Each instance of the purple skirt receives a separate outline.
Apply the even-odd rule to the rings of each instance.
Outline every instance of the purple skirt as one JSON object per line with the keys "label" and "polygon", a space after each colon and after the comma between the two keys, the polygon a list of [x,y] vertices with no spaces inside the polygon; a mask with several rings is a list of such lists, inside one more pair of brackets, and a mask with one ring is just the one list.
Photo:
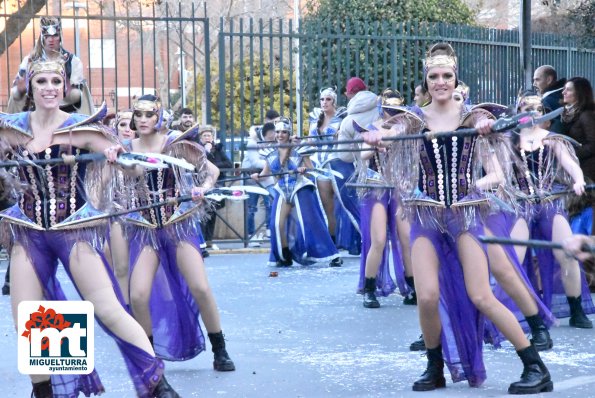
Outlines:
{"label": "purple skirt", "polygon": [[[561,268],[550,249],[536,249],[529,251],[524,263],[525,268],[536,291],[540,291],[539,286],[539,276],[541,280],[541,292],[542,300],[555,316],[559,318],[570,317],[570,310],[562,283]],[[554,217],[559,214],[567,218],[566,213],[554,204],[549,204],[545,205],[534,205],[532,217],[529,223],[530,235],[532,239],[546,240],[551,241],[553,224]],[[581,292],[582,306],[586,314],[591,314],[595,313],[595,306],[594,306],[584,272],[581,272]],[[539,265],[539,275],[537,275],[533,267],[533,260],[535,256]]]}
{"label": "purple skirt", "polygon": [[338,252],[330,236],[322,207],[315,190],[312,186],[306,186],[299,189],[295,194],[294,205],[287,219],[285,229],[281,230],[278,220],[282,205],[285,200],[282,195],[276,195],[271,210],[270,228],[271,232],[271,252],[269,258],[269,264],[274,265],[283,258],[281,243],[281,234],[286,235],[288,246],[291,252],[292,260],[303,265],[308,265],[320,262],[327,262],[339,256]]}
{"label": "purple skirt", "polygon": [[[360,295],[364,292],[366,259],[370,249],[371,243],[371,232],[373,219],[371,219],[372,209],[376,203],[380,203],[383,207],[387,216],[387,225],[383,227],[387,228],[387,243],[384,248],[380,266],[376,278],[376,295],[385,297],[393,293],[398,286],[399,292],[404,297],[413,292],[405,281],[405,274],[400,245],[396,225],[397,202],[390,191],[386,191],[379,199],[373,194],[367,195],[361,199],[360,206],[360,226],[362,234],[362,251],[360,263],[360,274],[357,291]],[[396,280],[396,285],[391,275],[389,263],[391,254]],[[374,227],[379,227],[375,223]]]}
{"label": "purple skirt", "polygon": [[[47,300],[67,300],[56,277],[57,266],[59,261],[63,264],[66,271],[76,287],[70,271],[70,254],[75,242],[85,242],[90,244],[96,251],[101,258],[105,269],[112,280],[112,284],[123,307],[125,307],[116,279],[101,250],[102,246],[102,240],[96,229],[85,229],[73,231],[39,231],[13,226],[14,239],[25,247],[35,269],[37,276],[43,287],[44,295]],[[115,340],[122,354],[138,396],[148,398],[152,396],[152,392],[164,372],[164,366],[162,361],[139,348],[121,339],[106,328],[99,318],[96,318],[103,330]],[[96,372],[86,375],[51,375],[54,397],[77,397],[81,391],[86,397],[92,394],[99,394],[105,391]]]}
{"label": "purple skirt", "polygon": [[[457,210],[445,209],[439,213],[440,217],[434,220],[441,226],[441,230],[434,227],[435,223],[422,223],[419,218],[413,219],[411,225],[411,247],[417,238],[426,238],[432,243],[440,264],[439,275],[439,284],[440,290],[439,309],[442,325],[441,338],[444,358],[454,382],[467,380],[470,386],[479,386],[486,380],[486,372],[483,360],[482,351],[485,322],[484,317],[476,308],[468,297],[465,285],[463,270],[458,258],[456,239],[461,233],[468,232],[474,237],[482,235],[484,231],[478,212],[473,212],[474,218],[463,220]],[[482,248],[487,258],[487,249],[484,244],[478,243]],[[412,260],[415,268],[415,259]]]}
{"label": "purple skirt", "polygon": [[[536,293],[512,245],[502,245],[508,259],[536,302],[538,313],[548,327],[557,324],[557,319],[547,307]],[[485,226],[497,237],[510,238],[510,234],[517,219],[513,213],[507,212],[499,212],[488,215],[485,220]],[[495,297],[505,305],[515,316],[526,333],[530,333],[530,328],[526,321],[524,316],[516,304],[497,282],[494,280],[492,286]],[[486,318],[485,341],[497,347],[506,339],[490,320]]]}
{"label": "purple skirt", "polygon": [[[197,250],[197,258],[201,257],[200,242],[200,229],[194,228],[195,224],[194,220],[183,220],[171,226],[156,229],[128,226],[127,231],[130,244],[130,262],[129,277],[132,273],[142,249],[148,247],[154,248],[159,258],[159,265],[153,283],[150,301],[150,308],[152,320],[154,349],[158,357],[170,361],[182,361],[190,359],[196,356],[205,349],[205,339],[199,323],[199,309],[182,274],[179,272],[176,260],[176,250],[179,242],[187,242]],[[187,224],[183,229],[181,224]]]}

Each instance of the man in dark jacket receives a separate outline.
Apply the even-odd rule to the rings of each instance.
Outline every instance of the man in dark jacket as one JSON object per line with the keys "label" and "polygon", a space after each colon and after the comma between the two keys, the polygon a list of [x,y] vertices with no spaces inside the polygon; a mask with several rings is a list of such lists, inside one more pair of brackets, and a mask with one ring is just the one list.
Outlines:
{"label": "man in dark jacket", "polygon": [[[546,112],[550,112],[559,108],[562,106],[562,91],[566,82],[565,78],[558,80],[557,73],[553,67],[549,65],[544,65],[537,68],[534,73],[533,80],[533,84],[536,89],[542,98],[542,103]],[[558,133],[562,132],[560,117],[553,119],[548,129]]]}
{"label": "man in dark jacket", "polygon": [[[210,125],[205,125],[199,129],[199,144],[203,146],[207,154],[208,160],[220,169],[228,169],[233,167],[232,163],[225,153],[222,143],[215,143],[216,131],[214,127]],[[212,244],[212,240],[216,221],[216,210],[225,207],[225,202],[215,202],[216,208],[211,215],[209,219],[203,223],[202,228],[203,235],[206,242],[206,247],[218,250],[217,246]],[[223,170],[220,174],[218,179],[221,180],[226,178],[226,174]]]}

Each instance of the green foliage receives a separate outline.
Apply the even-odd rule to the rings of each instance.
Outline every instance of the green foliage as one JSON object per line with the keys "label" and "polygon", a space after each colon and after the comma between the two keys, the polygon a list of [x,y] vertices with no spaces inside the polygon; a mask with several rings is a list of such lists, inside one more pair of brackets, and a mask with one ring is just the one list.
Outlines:
{"label": "green foliage", "polygon": [[[302,53],[305,97],[313,102],[321,87],[336,86],[339,93],[344,93],[346,79],[353,76],[360,76],[375,93],[387,87],[398,89],[407,99],[411,98],[414,87],[422,78],[422,60],[427,47],[450,29],[448,24],[469,25],[473,23],[473,12],[460,0],[447,1],[439,0],[322,0],[309,2],[307,6],[308,11],[301,25],[302,40],[300,44]],[[348,99],[341,96],[339,103],[345,105]]]}
{"label": "green foliage", "polygon": [[[295,124],[296,103],[295,98],[295,88],[291,82],[295,81],[295,77],[286,66],[282,70],[277,64],[270,68],[270,64],[265,60],[269,57],[263,56],[258,63],[251,68],[248,59],[241,63],[235,63],[232,67],[233,74],[228,69],[225,73],[225,105],[226,135],[236,135],[243,131],[247,131],[253,124],[261,124],[265,113],[270,109],[275,109],[282,115],[293,118]],[[211,86],[211,94],[206,96],[211,100],[212,116],[212,125],[219,126],[221,121],[219,105],[220,86],[217,82]],[[192,109],[198,109],[197,120],[201,120],[203,108],[194,102],[195,93],[192,89],[188,94],[188,101],[187,106]],[[197,89],[199,93],[204,89],[204,76],[197,76]],[[303,114],[307,116],[308,102],[303,103]],[[211,76],[219,76],[217,68],[213,68]],[[200,103],[200,94],[197,99]]]}
{"label": "green foliage", "polygon": [[336,21],[347,20],[385,21],[402,22],[407,21],[440,22],[456,24],[473,24],[473,13],[462,0],[452,0],[448,1],[440,0],[320,0],[310,0],[307,4],[307,14],[305,19],[323,21],[332,20]]}
{"label": "green foliage", "polygon": [[593,48],[595,44],[595,2],[592,0],[583,0],[575,9],[569,10],[569,16],[579,30],[578,35],[586,48]]}

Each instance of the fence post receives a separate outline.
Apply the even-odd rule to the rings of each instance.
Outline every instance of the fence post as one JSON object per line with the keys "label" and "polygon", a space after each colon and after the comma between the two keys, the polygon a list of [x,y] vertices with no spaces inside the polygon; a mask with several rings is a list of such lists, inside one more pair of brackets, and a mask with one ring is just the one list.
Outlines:
{"label": "fence post", "polygon": [[223,29],[224,27],[224,22],[223,18],[220,18],[220,30],[218,38],[219,67],[219,115],[220,120],[219,127],[219,137],[221,142],[225,143],[226,139],[226,124],[225,91],[225,37]]}

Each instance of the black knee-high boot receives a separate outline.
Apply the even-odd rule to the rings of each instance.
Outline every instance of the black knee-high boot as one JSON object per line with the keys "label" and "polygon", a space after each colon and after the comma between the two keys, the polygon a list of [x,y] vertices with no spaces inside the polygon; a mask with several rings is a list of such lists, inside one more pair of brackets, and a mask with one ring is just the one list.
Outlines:
{"label": "black knee-high boot", "polygon": [[33,387],[32,393],[31,396],[33,398],[53,398],[53,391],[52,387],[51,380],[47,380],[45,381],[36,383],[32,383]]}
{"label": "black knee-high boot", "polygon": [[290,249],[287,247],[283,247],[282,250],[282,255],[284,259],[285,260],[281,260],[277,261],[276,265],[280,267],[284,267],[291,266],[293,263]]}
{"label": "black knee-high boot", "polygon": [[3,284],[2,288],[2,295],[10,295],[10,263],[9,263],[6,270],[4,286]]}
{"label": "black knee-high boot", "polygon": [[508,393],[517,395],[526,394],[536,394],[542,392],[551,392],[553,389],[553,383],[550,377],[549,371],[543,363],[538,352],[533,345],[517,352],[523,364],[523,371],[520,380],[511,384],[508,389]]}
{"label": "black knee-high boot", "polygon": [[427,391],[434,390],[438,388],[445,388],[446,382],[443,373],[444,364],[441,344],[437,347],[432,349],[427,349],[427,353],[428,363],[425,371],[418,380],[415,381],[412,387],[413,391]]}
{"label": "black knee-high boot", "polygon": [[161,378],[153,392],[152,397],[157,398],[181,398],[179,394],[171,387],[167,381],[164,374]]}
{"label": "black knee-high boot", "polygon": [[569,304],[571,315],[569,322],[569,325],[578,328],[586,328],[588,329],[593,328],[593,324],[586,316],[582,307],[582,299],[580,295],[577,297],[566,297]]}
{"label": "black knee-high boot", "polygon": [[214,354],[214,360],[213,365],[215,370],[220,371],[235,371],[235,365],[229,356],[226,350],[225,341],[222,331],[216,333],[209,333],[208,336],[212,346],[212,351]]}
{"label": "black knee-high boot", "polygon": [[365,278],[365,282],[363,302],[363,306],[366,308],[379,308],[380,304],[377,299],[375,295],[376,285],[376,278],[375,277],[371,278]]}
{"label": "black knee-high boot", "polygon": [[543,351],[551,349],[553,346],[553,342],[551,338],[548,330],[539,314],[537,314],[525,318],[531,330],[532,337],[531,342],[535,347],[539,351]]}
{"label": "black knee-high boot", "polygon": [[414,278],[413,276],[405,276],[405,281],[412,291],[408,296],[404,298],[403,303],[405,305],[416,305],[417,303],[416,293],[415,289]]}

